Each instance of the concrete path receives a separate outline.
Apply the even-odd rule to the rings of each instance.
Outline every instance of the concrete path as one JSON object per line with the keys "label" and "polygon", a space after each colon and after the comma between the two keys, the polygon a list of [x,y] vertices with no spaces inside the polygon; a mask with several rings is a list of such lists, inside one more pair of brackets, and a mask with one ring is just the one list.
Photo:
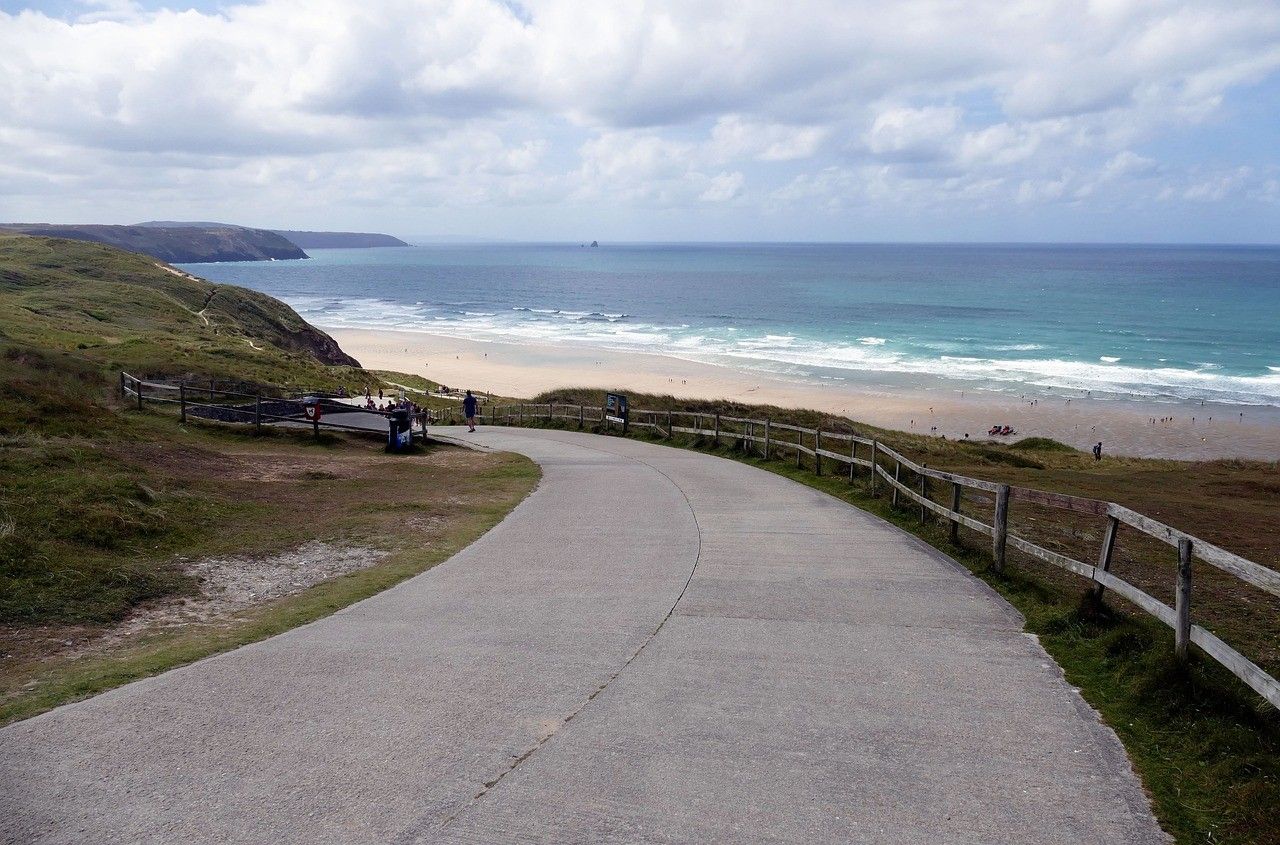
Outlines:
{"label": "concrete path", "polygon": [[724,459],[631,441],[554,431],[485,429],[464,439],[533,456],[546,473],[540,487],[497,528],[436,569],[320,622],[0,730],[0,832],[5,842],[504,843],[1148,843],[1164,841],[1119,742],[1082,701],[1007,605],[948,559],[887,524],[786,479]]}

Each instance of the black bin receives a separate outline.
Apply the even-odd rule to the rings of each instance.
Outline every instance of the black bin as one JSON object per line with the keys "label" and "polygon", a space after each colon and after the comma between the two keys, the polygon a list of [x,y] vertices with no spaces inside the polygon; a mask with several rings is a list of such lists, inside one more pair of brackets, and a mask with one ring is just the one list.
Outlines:
{"label": "black bin", "polygon": [[411,415],[408,409],[399,408],[392,411],[388,420],[389,429],[387,447],[388,451],[401,451],[408,448],[412,445],[412,432]]}

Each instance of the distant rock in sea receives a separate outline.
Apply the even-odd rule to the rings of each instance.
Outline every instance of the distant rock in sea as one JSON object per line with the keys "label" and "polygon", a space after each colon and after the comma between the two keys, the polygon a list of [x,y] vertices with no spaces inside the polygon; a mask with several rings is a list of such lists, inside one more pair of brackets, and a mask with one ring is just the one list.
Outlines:
{"label": "distant rock in sea", "polygon": [[599,245],[597,241],[593,240],[590,245],[590,247],[598,247]]}
{"label": "distant rock in sea", "polygon": [[99,243],[150,256],[169,263],[190,263],[300,259],[308,258],[307,254],[294,243],[272,231],[214,224],[177,225],[173,226],[141,225],[130,226],[42,224],[0,224],[0,228],[28,235],[61,238]]}

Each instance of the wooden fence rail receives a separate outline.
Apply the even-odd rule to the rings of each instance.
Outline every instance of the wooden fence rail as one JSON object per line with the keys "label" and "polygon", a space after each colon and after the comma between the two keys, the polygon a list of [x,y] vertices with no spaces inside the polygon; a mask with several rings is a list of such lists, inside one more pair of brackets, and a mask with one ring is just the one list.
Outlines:
{"label": "wooden fence rail", "polygon": [[[814,459],[814,470],[821,473],[821,459],[845,464],[852,479],[857,468],[870,469],[873,494],[881,482],[893,492],[895,503],[904,499],[919,505],[922,520],[931,514],[948,524],[954,541],[961,526],[991,539],[995,569],[1004,569],[1008,547],[1089,580],[1097,596],[1107,588],[1175,630],[1174,653],[1184,661],[1188,644],[1194,644],[1280,710],[1280,682],[1202,626],[1192,623],[1191,559],[1196,558],[1275,596],[1280,596],[1280,573],[1114,503],[999,483],[930,468],[909,459],[881,441],[851,433],[812,429],[785,423],[702,412],[631,409],[629,425],[649,429],[667,437],[682,434],[740,445],[770,458],[785,452],[801,462],[804,455]],[[1106,531],[1097,563],[1081,561],[1036,544],[1009,532],[1009,510],[1013,503],[1037,505],[1107,519]],[[1175,607],[1171,607],[1110,571],[1118,524],[1122,523],[1179,549],[1174,583]],[[524,405],[501,407],[490,419],[508,424],[558,418],[610,427],[602,409],[557,404],[557,414],[544,405]],[[961,512],[964,489],[979,491],[995,501],[991,522]],[[949,484],[949,505],[933,500],[928,493],[930,479]],[[850,444],[848,453],[822,447],[837,442]],[[914,476],[916,487],[901,477],[904,471]],[[795,440],[778,436],[781,431],[796,434]]]}
{"label": "wooden fence rail", "polygon": [[[1192,558],[1196,558],[1274,596],[1280,597],[1280,573],[1115,503],[1009,485],[928,468],[909,459],[881,441],[851,433],[811,429],[784,423],[701,412],[631,409],[628,426],[646,429],[668,438],[680,433],[710,439],[718,445],[727,442],[770,458],[789,452],[802,467],[804,455],[812,458],[815,472],[822,474],[822,458],[847,465],[850,480],[859,468],[869,469],[872,495],[877,495],[881,483],[888,485],[895,506],[904,499],[918,504],[922,522],[932,515],[949,524],[950,537],[956,541],[961,526],[991,539],[994,569],[1003,570],[1008,547],[1089,580],[1095,596],[1109,589],[1175,630],[1174,652],[1183,661],[1192,643],[1280,710],[1280,682],[1202,626],[1192,623]],[[1106,529],[1096,563],[1088,563],[1046,548],[1009,532],[1010,503],[1032,504],[1107,519]],[[357,428],[263,411],[262,402],[296,401],[189,384],[175,385],[144,381],[122,371],[119,385],[122,399],[179,405],[184,418],[188,409],[211,408],[242,413],[260,425],[262,421],[311,422],[318,433],[320,427],[364,431]],[[1123,524],[1179,549],[1174,584],[1175,606],[1169,606],[1110,571],[1118,525]],[[477,420],[492,425],[523,425],[561,421],[578,426],[613,427],[604,409],[564,403],[493,405],[482,409]],[[961,512],[965,488],[989,494],[995,505],[990,523]],[[929,479],[950,484],[949,506],[933,500],[929,494]],[[426,410],[426,421],[436,423],[456,421],[456,410]],[[214,395],[247,401],[241,406],[213,405]],[[822,447],[824,443],[849,443],[849,453]],[[916,488],[902,477],[904,471],[914,475]],[[197,402],[188,395],[208,395],[209,402]],[[795,440],[779,437],[779,432],[795,433]],[[156,395],[161,391],[179,393],[178,397]]]}
{"label": "wooden fence rail", "polygon": [[[121,373],[120,384],[121,397],[127,399],[134,397],[140,410],[144,402],[174,405],[178,406],[181,420],[186,423],[189,411],[202,409],[241,416],[245,419],[231,421],[261,426],[264,422],[280,422],[311,426],[316,436],[323,429],[360,433],[380,433],[366,427],[347,425],[323,419],[307,420],[304,413],[304,400],[223,390],[192,383],[169,384],[164,382],[142,380],[127,373]],[[277,405],[282,403],[298,405],[298,413],[282,414],[262,409],[264,401]],[[242,404],[219,404],[214,402],[215,395],[226,399],[247,400]],[[188,397],[192,395],[208,394],[209,401],[203,402]],[[388,416],[382,412],[369,411],[353,406],[351,410]],[[157,395],[159,391],[178,393],[177,397]]]}

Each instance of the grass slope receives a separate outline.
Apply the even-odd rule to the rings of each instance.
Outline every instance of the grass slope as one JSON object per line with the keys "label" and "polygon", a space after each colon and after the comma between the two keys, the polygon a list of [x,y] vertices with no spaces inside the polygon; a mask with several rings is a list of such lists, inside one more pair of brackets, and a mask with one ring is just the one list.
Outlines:
{"label": "grass slope", "polygon": [[178,263],[290,259],[304,259],[308,257],[300,247],[277,232],[221,225],[165,227],[145,226],[36,224],[8,224],[0,228],[31,235],[98,243]]}
{"label": "grass slope", "polygon": [[[117,372],[350,389],[411,378],[361,370],[328,338],[271,297],[236,287],[216,286],[121,250],[68,240],[0,235],[0,721],[22,717],[59,703],[314,619],[440,561],[500,519],[536,482],[537,468],[523,458],[464,454],[464,466],[450,466],[441,455],[383,456],[376,441],[325,435],[317,439],[269,429],[260,436],[194,425],[181,428],[173,413],[136,410],[113,395]],[[210,555],[269,555],[314,539],[378,546],[393,553],[379,564],[223,621],[133,638],[104,652],[95,645],[137,610],[175,602],[200,590],[180,561]]]}
{"label": "grass slope", "polygon": [[217,285],[166,267],[146,257],[95,244],[65,240],[0,234],[0,341],[48,352],[67,352],[107,373],[126,368],[140,371],[140,375],[161,374],[175,376],[186,374],[289,384],[312,381],[330,385],[347,376],[354,384],[361,376],[355,361],[344,354],[330,337],[308,325],[291,308],[268,296],[236,286]]}

